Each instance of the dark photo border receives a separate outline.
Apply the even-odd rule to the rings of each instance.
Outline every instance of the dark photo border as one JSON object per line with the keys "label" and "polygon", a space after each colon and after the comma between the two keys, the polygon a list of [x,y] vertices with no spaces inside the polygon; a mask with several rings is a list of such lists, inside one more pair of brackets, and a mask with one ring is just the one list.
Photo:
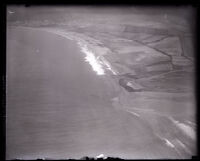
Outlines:
{"label": "dark photo border", "polygon": [[[200,25],[199,22],[199,12],[200,14],[198,0],[165,0],[159,1],[151,0],[147,1],[143,0],[128,0],[118,1],[92,0],[88,1],[88,0],[81,1],[73,0],[74,1],[58,0],[53,1],[47,0],[28,0],[30,1],[24,0],[9,0],[7,1],[1,1],[0,4],[0,17],[1,15],[0,21],[1,21],[0,25],[1,53],[0,64],[1,76],[0,74],[1,80],[1,102],[0,115],[1,123],[0,121],[1,128],[0,139],[0,160],[5,160],[6,146],[6,110],[6,6],[9,5],[24,5],[28,7],[29,6],[40,5],[84,5],[113,6],[117,5],[118,6],[134,5],[145,6],[180,6],[189,5],[193,7],[196,11],[196,15],[195,34],[195,70],[196,76],[195,81],[196,93],[196,105],[197,109],[196,113],[197,125],[198,125],[197,130],[197,135],[199,135],[199,110],[198,108],[200,104],[199,99],[199,87],[200,77],[199,79],[200,73],[200,66],[199,62],[200,56],[199,41],[200,43],[199,32]],[[199,159],[199,140],[197,136],[197,155],[192,157],[191,159]],[[120,158],[113,158],[114,160],[120,160]],[[86,157],[86,161],[91,159]],[[108,158],[108,159],[112,159],[112,158]]]}

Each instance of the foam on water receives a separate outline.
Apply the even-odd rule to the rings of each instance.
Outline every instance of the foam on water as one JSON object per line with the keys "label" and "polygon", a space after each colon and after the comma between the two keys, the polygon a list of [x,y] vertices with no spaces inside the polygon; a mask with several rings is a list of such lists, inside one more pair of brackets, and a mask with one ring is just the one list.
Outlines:
{"label": "foam on water", "polygon": [[79,44],[81,48],[81,51],[85,53],[86,55],[85,60],[87,63],[88,61],[94,71],[98,74],[96,75],[105,75],[105,72],[101,64],[92,52],[88,49],[86,45],[82,45],[80,42]]}

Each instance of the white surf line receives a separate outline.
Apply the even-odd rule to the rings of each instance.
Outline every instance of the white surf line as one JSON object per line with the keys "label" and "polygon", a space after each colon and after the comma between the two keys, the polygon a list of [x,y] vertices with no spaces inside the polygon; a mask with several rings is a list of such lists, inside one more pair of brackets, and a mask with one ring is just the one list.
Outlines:
{"label": "white surf line", "polygon": [[[154,132],[155,135],[160,139],[166,142],[164,143],[169,147],[174,149],[181,158],[182,158],[182,155],[175,145],[166,138],[160,136],[156,133]],[[180,141],[177,143],[181,144],[182,147],[185,151],[190,153],[191,154],[190,150]],[[156,114],[161,116],[166,117],[169,119],[170,118],[165,115],[160,114],[155,112],[156,111],[139,111],[142,112],[151,112],[152,114]],[[139,117],[140,117],[140,115],[134,112],[127,110],[126,111],[130,113],[131,113],[136,116]],[[136,110],[140,110],[142,109],[138,109]],[[179,121],[174,121],[177,122]],[[177,138],[176,140],[178,140]]]}
{"label": "white surf line", "polygon": [[133,108],[128,108],[130,111],[130,109],[133,110],[137,110],[141,112],[146,112],[150,112],[150,113],[165,117],[166,117],[170,120],[171,120],[174,125],[179,129],[186,135],[193,140],[196,140],[196,134],[194,129],[190,126],[183,123],[180,123],[180,122],[176,120],[171,117],[158,113],[154,111],[147,111],[147,110],[145,111],[143,108],[143,111],[141,109]]}
{"label": "white surf line", "polygon": [[182,155],[178,149],[177,149],[175,145],[171,143],[168,139],[164,138],[162,139],[165,141],[166,145],[174,149],[178,154],[181,158],[182,159],[183,159]]}
{"label": "white surf line", "polygon": [[[106,67],[106,69],[110,70],[114,75],[118,75],[117,74],[111,67],[110,63],[108,62],[104,59],[102,58],[104,57],[98,56],[96,57],[94,53],[89,49],[88,45],[85,45],[89,43],[88,42],[82,41],[78,41],[79,46],[80,46],[82,51],[87,55],[86,58],[86,59],[90,64],[92,66],[93,70],[97,72],[98,75],[105,75],[105,72],[104,67]],[[95,47],[94,48],[95,50]]]}
{"label": "white surf line", "polygon": [[102,60],[102,64],[107,66],[107,69],[111,71],[115,76],[116,74],[117,76],[118,72],[114,71],[111,67],[110,63],[106,60],[105,59],[105,58],[100,56],[96,59],[101,59]]}
{"label": "white surf line", "polygon": [[128,112],[138,117],[140,117],[140,115],[134,112],[126,110],[128,111],[126,112]]}
{"label": "white surf line", "polygon": [[142,113],[142,111],[155,113],[157,114],[159,114],[155,112],[154,109],[146,109],[138,108],[134,108],[126,106],[123,106],[128,109],[133,110],[141,111]]}
{"label": "white surf line", "polygon": [[[163,114],[158,113],[154,111],[147,111],[145,112],[150,112],[150,113],[165,117],[166,117],[173,122],[175,126],[181,130],[182,132],[193,140],[196,140],[196,134],[194,129],[190,126],[183,123],[180,123],[180,122],[176,120],[171,117],[167,116]],[[144,112],[146,111],[142,111],[141,110],[139,111]],[[138,110],[140,109],[135,109]]]}
{"label": "white surf line", "polygon": [[158,135],[159,134],[154,133],[158,138],[164,141],[167,146],[174,149],[180,157],[182,159],[183,159],[182,155],[175,145],[167,139]]}
{"label": "white surf line", "polygon": [[[194,138],[195,133],[194,132],[191,127],[189,128],[188,128],[189,126],[185,129],[186,124],[184,127],[182,127],[183,125],[180,126],[180,123],[171,117],[168,117],[168,116],[157,113],[154,111],[148,111],[148,109],[143,109],[143,111],[141,109],[133,108],[136,110],[140,110],[140,112],[150,112],[150,113],[158,115],[165,117],[166,117],[172,121],[175,125],[177,127],[183,132],[189,136]],[[156,133],[154,132],[155,135],[162,140],[166,142],[165,143],[168,147],[172,148],[177,152],[180,157],[182,157],[182,155],[175,145],[167,139],[160,136]],[[180,140],[176,139],[179,144],[187,153],[192,154],[191,152]],[[127,110],[126,111],[131,113],[139,117],[140,115],[134,112]],[[191,130],[193,131],[191,135]]]}
{"label": "white surf line", "polygon": [[175,144],[174,146],[168,139],[164,138],[163,138],[167,146],[172,147],[170,148],[175,148]]}
{"label": "white surf line", "polygon": [[188,136],[193,140],[195,140],[195,138],[196,138],[194,129],[189,126],[184,124],[185,123],[178,123],[178,125],[177,126]]}
{"label": "white surf line", "polygon": [[183,123],[180,123],[180,122],[176,120],[171,117],[168,118],[177,126],[175,127],[177,127],[186,135],[192,139],[192,140],[196,140],[196,137],[195,130],[191,127],[190,126]]}
{"label": "white surf line", "polygon": [[176,139],[176,140],[183,149],[188,153],[192,155],[192,152],[188,149],[184,143],[183,143],[178,139]]}
{"label": "white surf line", "polygon": [[196,123],[192,122],[187,120],[186,122],[191,125],[194,126],[196,126]]}
{"label": "white surf line", "polygon": [[182,159],[183,159],[182,156],[182,154],[180,152],[173,143],[172,143],[167,139],[158,135],[158,134],[154,132],[155,136],[157,136],[159,139],[164,141],[166,145],[170,148],[173,148],[177,153],[180,157]]}
{"label": "white surf line", "polygon": [[83,53],[84,52],[86,55],[85,60],[91,65],[93,69],[97,74],[98,75],[105,75],[105,70],[104,72],[103,66],[106,66],[108,70],[109,70],[115,75],[117,75],[117,73],[112,69],[110,64],[105,60],[100,57],[101,56],[96,57],[94,53],[89,49],[88,44],[92,45],[86,40],[88,39],[87,36],[84,40],[83,35],[80,35],[74,32],[68,32],[68,33],[64,31],[52,29],[44,29],[45,31],[48,30],[50,32],[52,32],[61,36],[68,38],[68,39],[77,41]]}
{"label": "white surf line", "polygon": [[86,54],[85,60],[87,63],[88,61],[94,71],[98,74],[96,75],[105,75],[105,72],[101,64],[95,56],[93,52],[89,50],[86,44],[81,44],[83,43],[79,42],[78,43],[80,47],[82,52]]}
{"label": "white surf line", "polygon": [[[89,50],[88,46],[87,45],[86,46],[87,42],[75,36],[71,35],[68,33],[61,31],[57,30],[52,32],[58,34],[61,36],[63,36],[67,38],[72,40],[76,40],[78,43],[79,47],[80,47],[82,52],[86,54],[85,61],[89,63],[91,66],[94,72],[95,71],[97,74],[98,75],[104,75],[105,73],[105,72],[102,66],[99,62],[97,58],[96,58],[94,53],[93,52]],[[51,29],[50,31],[52,31]]]}

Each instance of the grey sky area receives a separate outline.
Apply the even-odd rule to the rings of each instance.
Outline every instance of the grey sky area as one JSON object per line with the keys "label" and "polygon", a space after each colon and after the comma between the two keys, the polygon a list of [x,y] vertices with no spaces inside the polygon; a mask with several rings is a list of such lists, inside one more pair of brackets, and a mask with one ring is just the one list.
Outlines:
{"label": "grey sky area", "polygon": [[188,159],[196,154],[196,129],[195,72],[194,41],[195,11],[191,6],[173,7],[151,6],[147,7],[131,6],[127,7],[103,6],[35,6],[31,7],[17,6],[7,6],[7,43],[6,100],[6,159],[36,159],[40,158],[55,159],[79,159],[86,156],[98,158],[115,157],[126,159]]}

